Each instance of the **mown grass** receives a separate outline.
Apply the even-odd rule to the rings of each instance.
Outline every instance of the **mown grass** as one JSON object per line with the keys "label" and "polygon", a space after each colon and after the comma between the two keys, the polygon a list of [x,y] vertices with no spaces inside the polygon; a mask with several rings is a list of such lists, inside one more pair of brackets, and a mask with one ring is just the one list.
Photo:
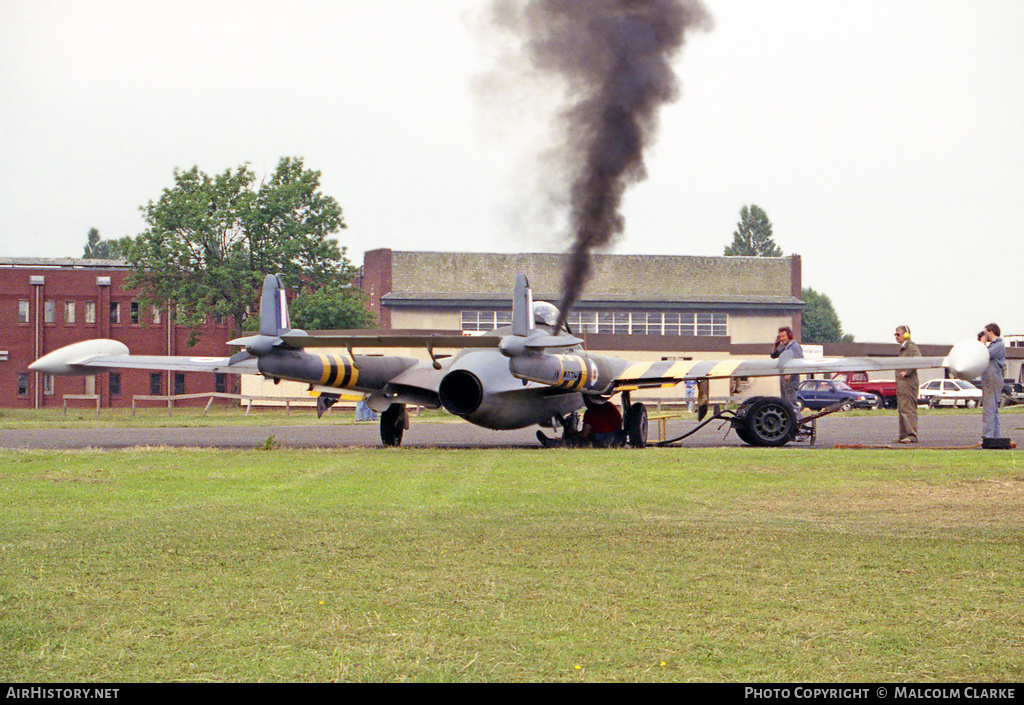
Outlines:
{"label": "mown grass", "polygon": [[0,668],[8,681],[897,681],[1020,680],[1024,672],[1024,586],[1021,539],[1024,528],[1024,471],[1015,452],[767,450],[529,451],[474,450],[212,451],[175,450],[0,452]]}

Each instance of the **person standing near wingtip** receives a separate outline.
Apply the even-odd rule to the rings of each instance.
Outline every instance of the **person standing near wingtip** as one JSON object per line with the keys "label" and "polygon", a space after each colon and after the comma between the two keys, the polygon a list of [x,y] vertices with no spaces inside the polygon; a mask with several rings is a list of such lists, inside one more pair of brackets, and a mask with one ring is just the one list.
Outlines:
{"label": "person standing near wingtip", "polygon": [[1005,365],[1005,345],[1000,336],[1001,332],[1000,327],[994,323],[990,323],[984,328],[982,341],[986,344],[989,354],[989,363],[981,377],[983,394],[982,399],[983,438],[1001,438],[1000,429],[999,410]]}
{"label": "person standing near wingtip", "polygon": [[[776,340],[770,355],[772,359],[779,359],[782,364],[792,359],[804,358],[802,347],[797,343],[792,329],[787,326],[779,327]],[[780,378],[780,390],[782,399],[792,407],[795,413],[800,414],[797,402],[797,392],[800,380],[800,376],[796,374],[784,375]]]}
{"label": "person standing near wingtip", "polygon": [[[917,369],[910,370],[900,370],[896,372],[897,400],[899,423],[899,443],[918,443],[917,429],[918,423],[918,414],[917,403],[919,391],[919,381]],[[895,336],[897,341],[901,346],[898,357],[922,357],[918,347],[911,339],[909,327],[902,325],[895,328]]]}

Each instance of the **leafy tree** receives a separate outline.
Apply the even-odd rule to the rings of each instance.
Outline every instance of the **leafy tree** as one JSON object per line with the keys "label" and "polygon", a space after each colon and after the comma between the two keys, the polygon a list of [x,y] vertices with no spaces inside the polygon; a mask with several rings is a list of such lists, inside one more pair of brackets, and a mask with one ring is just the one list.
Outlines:
{"label": "leafy tree", "polygon": [[297,328],[305,330],[331,330],[365,328],[374,325],[374,318],[368,310],[362,292],[348,287],[341,287],[332,284],[300,295],[291,303],[289,309],[292,325]]}
{"label": "leafy tree", "polygon": [[836,342],[853,342],[853,335],[843,334],[841,323],[828,296],[808,287],[802,290],[802,297],[806,305],[802,317],[802,342],[818,344]]}
{"label": "leafy tree", "polygon": [[84,259],[98,259],[103,260],[124,259],[128,248],[134,240],[129,236],[114,240],[102,240],[97,228],[90,228],[83,254]]}
{"label": "leafy tree", "polygon": [[125,254],[133,269],[126,286],[139,288],[147,304],[174,301],[176,322],[192,328],[191,344],[196,341],[207,316],[231,316],[237,331],[245,327],[250,311],[259,312],[256,303],[266,273],[281,273],[291,290],[301,292],[347,285],[355,272],[336,240],[329,237],[346,227],[338,202],[320,192],[320,172],[306,169],[301,158],[282,158],[270,178],[255,186],[255,176],[246,164],[211,177],[195,167],[187,171],[175,170],[173,187],[165,189],[160,199],[141,207],[148,228],[135,239]]}
{"label": "leafy tree", "polygon": [[724,255],[777,257],[782,256],[782,251],[774,241],[772,237],[772,225],[765,211],[756,205],[744,206],[741,210],[741,219],[733,236],[733,242],[725,248]]}

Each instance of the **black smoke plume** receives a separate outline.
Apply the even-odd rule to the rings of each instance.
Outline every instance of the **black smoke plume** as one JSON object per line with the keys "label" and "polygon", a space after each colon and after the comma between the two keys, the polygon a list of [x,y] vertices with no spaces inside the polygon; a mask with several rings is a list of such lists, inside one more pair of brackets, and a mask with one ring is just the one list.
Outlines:
{"label": "black smoke plume", "polygon": [[534,70],[563,77],[568,89],[568,105],[561,114],[570,184],[568,196],[570,225],[573,238],[564,273],[560,328],[580,297],[592,270],[592,252],[607,246],[625,229],[620,207],[627,187],[645,179],[644,149],[652,143],[658,124],[658,108],[677,99],[680,85],[670,62],[682,47],[687,30],[709,26],[710,17],[699,0],[496,0],[492,6],[492,17],[499,26],[515,32],[522,40],[524,52]]}

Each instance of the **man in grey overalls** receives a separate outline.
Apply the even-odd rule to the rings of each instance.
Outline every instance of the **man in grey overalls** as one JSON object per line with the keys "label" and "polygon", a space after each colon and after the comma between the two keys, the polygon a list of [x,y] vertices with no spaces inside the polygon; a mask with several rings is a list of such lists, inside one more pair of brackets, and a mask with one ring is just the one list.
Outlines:
{"label": "man in grey overalls", "polygon": [[983,394],[982,398],[983,438],[1001,438],[999,419],[999,408],[1001,400],[1005,365],[1005,346],[1000,336],[1000,327],[994,323],[990,323],[985,327],[982,341],[987,345],[989,354],[989,363],[981,377]]}
{"label": "man in grey overalls", "polygon": [[[784,363],[797,358],[805,358],[800,344],[795,341],[795,337],[791,328],[787,326],[779,327],[778,335],[770,357]],[[798,413],[797,392],[800,380],[799,375],[783,375],[780,379],[780,390],[782,399],[786,402]]]}

